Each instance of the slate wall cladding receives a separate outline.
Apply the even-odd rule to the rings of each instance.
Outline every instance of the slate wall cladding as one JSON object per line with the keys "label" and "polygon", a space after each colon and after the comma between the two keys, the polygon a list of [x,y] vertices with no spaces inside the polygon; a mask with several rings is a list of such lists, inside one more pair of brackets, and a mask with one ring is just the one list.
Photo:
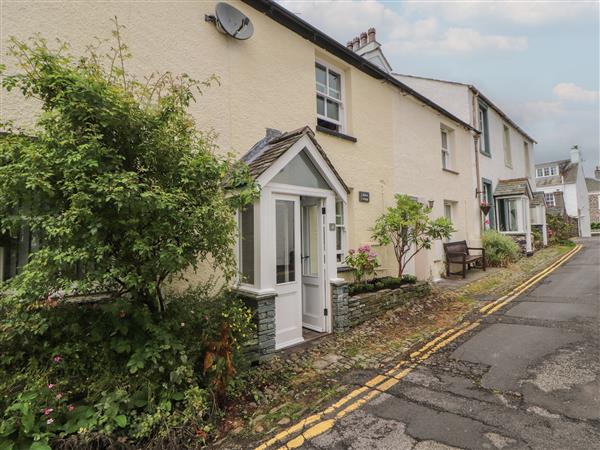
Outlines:
{"label": "slate wall cladding", "polygon": [[353,296],[348,296],[348,287],[346,283],[336,284],[332,284],[333,314],[333,328],[335,332],[343,332],[361,323],[379,316],[384,312],[399,306],[414,298],[421,298],[427,296],[431,291],[431,286],[425,282],[420,282],[413,285],[408,285],[395,289],[386,289],[371,293],[365,293]]}
{"label": "slate wall cladding", "polygon": [[267,359],[275,350],[275,300],[276,294],[258,295],[243,291],[237,291],[237,294],[254,313],[255,332],[251,339],[247,342],[244,350],[250,361],[257,361]]}
{"label": "slate wall cladding", "polygon": [[600,222],[600,193],[589,193],[589,202],[590,218],[592,223]]}

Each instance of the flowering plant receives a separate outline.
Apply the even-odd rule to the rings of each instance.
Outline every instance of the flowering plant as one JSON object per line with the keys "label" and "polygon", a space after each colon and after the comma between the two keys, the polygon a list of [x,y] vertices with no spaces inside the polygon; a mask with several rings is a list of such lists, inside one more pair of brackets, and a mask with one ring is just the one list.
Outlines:
{"label": "flowering plant", "polygon": [[376,268],[380,266],[380,265],[377,259],[377,254],[373,252],[369,245],[362,245],[356,250],[350,249],[345,259],[345,263],[353,270],[356,282],[361,282],[364,276],[367,275],[373,274]]}

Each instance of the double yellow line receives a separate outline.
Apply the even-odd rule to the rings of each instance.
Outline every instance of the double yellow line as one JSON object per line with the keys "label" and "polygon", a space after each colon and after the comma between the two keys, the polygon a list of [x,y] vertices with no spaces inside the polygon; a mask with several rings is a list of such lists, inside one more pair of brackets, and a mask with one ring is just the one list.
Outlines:
{"label": "double yellow line", "polygon": [[532,286],[547,276],[559,267],[575,254],[581,250],[582,246],[580,243],[545,269],[538,273],[515,288],[504,296],[482,307],[479,311],[485,316],[492,314],[517,297]]}
{"label": "double yellow line", "polygon": [[[410,354],[408,359],[402,361],[384,374],[373,377],[361,387],[354,390],[323,411],[308,417],[271,438],[254,449],[256,450],[265,450],[275,445],[280,444],[279,450],[286,450],[298,448],[307,441],[322,434],[332,428],[337,421],[395,385],[424,361],[462,335],[480,326],[481,320],[477,320],[473,322],[468,322],[444,332],[424,345],[418,350]],[[581,249],[582,245],[578,245],[548,267],[512,290],[506,295],[482,307],[480,311],[485,317],[496,311],[555,270]],[[353,399],[358,399],[349,404]]]}

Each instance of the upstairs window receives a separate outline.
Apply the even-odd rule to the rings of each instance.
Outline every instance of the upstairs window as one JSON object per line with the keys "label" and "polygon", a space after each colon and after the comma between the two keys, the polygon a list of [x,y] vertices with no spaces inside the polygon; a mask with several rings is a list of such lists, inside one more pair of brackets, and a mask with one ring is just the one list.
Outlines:
{"label": "upstairs window", "polygon": [[554,207],[556,206],[556,201],[554,193],[545,193],[544,195],[546,204],[547,206]]}
{"label": "upstairs window", "polygon": [[443,169],[452,169],[451,159],[450,136],[449,131],[445,129],[441,129],[441,149],[442,165]]}
{"label": "upstairs window", "polygon": [[503,130],[503,140],[504,156],[505,164],[507,167],[512,168],[512,158],[510,140],[510,131],[508,127],[509,126],[504,125]]}
{"label": "upstairs window", "polygon": [[342,132],[342,111],[343,107],[342,88],[342,77],[340,73],[320,63],[315,63],[316,85],[317,119],[318,125],[338,132]]}
{"label": "upstairs window", "polygon": [[545,177],[554,176],[558,175],[558,166],[547,166],[549,167],[537,168],[536,171],[536,177],[540,178]]}
{"label": "upstairs window", "polygon": [[479,103],[479,129],[481,133],[480,140],[480,152],[488,156],[491,156],[491,153],[489,141],[488,111],[486,105]]}

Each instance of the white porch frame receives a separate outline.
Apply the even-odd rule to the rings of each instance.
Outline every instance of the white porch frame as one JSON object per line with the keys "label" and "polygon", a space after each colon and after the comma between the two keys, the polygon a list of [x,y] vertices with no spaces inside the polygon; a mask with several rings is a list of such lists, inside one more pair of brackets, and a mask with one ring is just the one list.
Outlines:
{"label": "white porch frame", "polygon": [[[332,315],[331,282],[340,281],[337,277],[335,212],[336,200],[342,201],[346,210],[348,202],[346,189],[321,153],[308,136],[303,136],[256,179],[261,189],[259,199],[254,202],[254,231],[255,235],[254,258],[254,285],[241,283],[240,289],[257,295],[276,294],[276,254],[275,223],[276,219],[275,200],[278,195],[320,198],[325,205],[323,247],[323,292],[324,306],[329,311],[325,319],[325,332],[330,333],[332,329]],[[322,189],[278,183],[271,181],[300,151],[304,151],[331,189]],[[292,342],[276,343],[276,348],[281,348],[296,344],[302,341],[300,330],[300,338]],[[301,285],[302,269],[301,264],[295,269]],[[302,325],[300,314],[300,329]]]}

